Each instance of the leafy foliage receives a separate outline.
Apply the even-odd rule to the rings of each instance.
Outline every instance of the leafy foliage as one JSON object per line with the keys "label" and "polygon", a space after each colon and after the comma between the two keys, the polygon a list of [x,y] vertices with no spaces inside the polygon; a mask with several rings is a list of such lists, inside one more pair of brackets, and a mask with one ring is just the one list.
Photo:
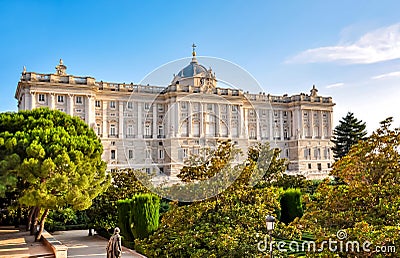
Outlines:
{"label": "leafy foliage", "polygon": [[334,133],[332,141],[335,145],[332,149],[334,153],[334,158],[337,160],[344,156],[349,152],[350,148],[360,140],[364,139],[367,133],[365,127],[366,129],[366,124],[360,120],[354,117],[354,113],[348,112],[346,116],[342,118],[339,122],[340,124],[334,129]]}
{"label": "leafy foliage", "polygon": [[[197,201],[188,205],[180,206],[176,203],[171,204],[171,209],[162,217],[160,227],[154,234],[143,240],[135,239],[135,249],[149,257],[264,257],[265,253],[257,250],[257,242],[263,239],[266,234],[265,218],[266,214],[276,214],[279,210],[279,204],[278,200],[281,193],[279,189],[265,184],[261,188],[259,184],[265,174],[270,176],[265,178],[273,178],[275,173],[283,173],[285,168],[284,161],[279,159],[279,152],[270,149],[268,145],[260,145],[250,149],[248,157],[244,163],[234,166],[224,159],[215,158],[206,162],[208,168],[223,167],[219,172],[214,173],[206,170],[200,176],[196,170],[187,169],[184,173],[187,181],[201,179],[198,184],[202,183],[206,178],[215,176],[219,173],[224,174],[230,172],[234,173],[236,180],[224,191],[218,195],[201,201]],[[293,227],[287,227],[279,222],[275,231],[276,237],[291,238],[300,236],[299,230]],[[230,151],[234,151],[229,142],[222,146],[219,153],[225,157],[231,157]]]}
{"label": "leafy foliage", "polygon": [[[314,196],[314,201],[309,204],[309,208],[301,221],[302,226],[315,233],[320,241],[325,240],[342,228],[351,234],[349,240],[357,240],[361,243],[366,240],[370,241],[373,245],[388,245],[393,244],[400,247],[400,152],[400,129],[390,130],[392,119],[388,118],[381,123],[381,127],[369,137],[355,145],[350,149],[349,153],[334,164],[332,175],[340,179],[343,184],[331,184],[328,179],[321,183]],[[376,256],[379,254],[372,252],[359,254]]]}

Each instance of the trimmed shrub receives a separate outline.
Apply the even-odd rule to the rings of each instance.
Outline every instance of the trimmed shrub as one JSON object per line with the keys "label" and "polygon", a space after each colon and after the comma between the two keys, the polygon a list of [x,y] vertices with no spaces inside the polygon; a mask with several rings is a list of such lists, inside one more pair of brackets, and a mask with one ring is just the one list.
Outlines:
{"label": "trimmed shrub", "polygon": [[291,222],[297,217],[302,217],[303,213],[303,211],[301,199],[301,191],[298,189],[288,188],[290,189],[285,190],[280,199],[281,213],[280,221],[286,223],[284,224],[288,224]]}
{"label": "trimmed shrub", "polygon": [[134,237],[138,239],[142,239],[147,237],[158,228],[159,221],[160,198],[152,194],[139,194],[132,197],[131,203],[131,217],[132,233]]}
{"label": "trimmed shrub", "polygon": [[134,238],[132,233],[130,221],[131,213],[131,200],[129,199],[124,199],[126,200],[121,200],[117,201],[117,203],[118,225],[121,231],[121,235],[123,236],[124,240],[129,242],[133,242]]}

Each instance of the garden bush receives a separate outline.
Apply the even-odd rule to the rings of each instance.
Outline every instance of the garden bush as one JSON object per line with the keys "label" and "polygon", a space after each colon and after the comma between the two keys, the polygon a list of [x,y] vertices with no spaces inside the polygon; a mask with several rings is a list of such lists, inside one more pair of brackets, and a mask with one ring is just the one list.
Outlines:
{"label": "garden bush", "polygon": [[294,189],[290,188],[286,190],[285,190],[281,197],[280,202],[281,210],[280,221],[285,223],[288,224],[293,221],[296,217],[301,218],[303,214],[303,210],[302,206],[301,197],[302,195],[300,190],[298,189]]}
{"label": "garden bush", "polygon": [[118,217],[118,225],[120,229],[121,236],[122,236],[124,241],[131,242],[135,239],[134,238],[132,232],[130,221],[131,215],[131,199],[124,199],[126,200],[121,200],[117,201]]}
{"label": "garden bush", "polygon": [[152,194],[139,194],[132,197],[131,203],[131,217],[132,233],[134,237],[138,239],[142,239],[147,237],[158,228],[159,221],[160,198]]}

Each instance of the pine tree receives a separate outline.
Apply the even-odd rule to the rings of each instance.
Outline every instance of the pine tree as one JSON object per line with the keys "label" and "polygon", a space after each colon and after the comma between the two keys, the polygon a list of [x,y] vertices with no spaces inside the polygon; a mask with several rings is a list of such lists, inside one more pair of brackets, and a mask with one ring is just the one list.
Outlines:
{"label": "pine tree", "polygon": [[350,148],[360,140],[364,139],[367,133],[366,126],[365,122],[354,117],[354,115],[352,112],[348,112],[347,115],[340,120],[340,124],[334,129],[334,133],[332,141],[335,145],[332,149],[334,153],[334,158],[337,160],[344,156],[349,152]]}
{"label": "pine tree", "polygon": [[[103,150],[100,140],[92,129],[79,118],[70,116],[59,111],[40,108],[30,111],[21,111],[17,113],[8,112],[0,114],[0,179],[11,178],[17,183],[12,184],[12,179],[0,188],[0,194],[10,188],[21,186],[18,198],[18,202],[21,206],[30,208],[27,227],[31,229],[31,234],[36,233],[36,240],[40,239],[49,210],[65,207],[70,207],[76,210],[84,210],[91,206],[92,200],[108,187],[109,179],[106,174],[106,163],[100,158]],[[36,231],[36,225],[40,225],[38,233]]]}

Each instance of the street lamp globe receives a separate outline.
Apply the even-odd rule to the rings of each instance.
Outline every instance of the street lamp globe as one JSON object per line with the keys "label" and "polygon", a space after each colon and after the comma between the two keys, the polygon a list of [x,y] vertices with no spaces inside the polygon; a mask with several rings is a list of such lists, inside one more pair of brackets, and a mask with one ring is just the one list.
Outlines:
{"label": "street lamp globe", "polygon": [[267,230],[270,231],[274,230],[275,222],[275,217],[271,216],[273,215],[270,215],[266,216],[266,222]]}

